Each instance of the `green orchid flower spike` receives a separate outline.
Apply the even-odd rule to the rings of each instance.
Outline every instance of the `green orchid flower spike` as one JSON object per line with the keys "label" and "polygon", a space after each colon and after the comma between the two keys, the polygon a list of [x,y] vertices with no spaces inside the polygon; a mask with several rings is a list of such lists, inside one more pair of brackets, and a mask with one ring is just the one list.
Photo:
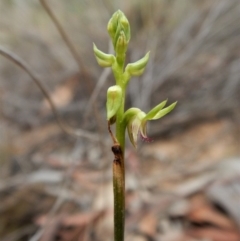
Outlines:
{"label": "green orchid flower spike", "polygon": [[[112,16],[108,23],[107,29],[113,44],[115,55],[105,53],[98,49],[94,43],[93,46],[93,50],[98,64],[103,67],[111,67],[116,83],[108,89],[107,93],[106,112],[108,124],[108,129],[114,143],[112,150],[114,155],[113,168],[113,181],[114,203],[114,241],[124,241],[124,227],[125,219],[124,215],[125,211],[125,165],[124,161],[125,141],[125,133],[127,129],[130,140],[134,147],[137,147],[138,136],[149,143],[152,139],[147,136],[147,122],[151,120],[156,120],[161,118],[173,110],[177,102],[165,107],[167,100],[162,102],[147,113],[148,114],[137,108],[131,108],[125,111],[125,99],[126,89],[131,77],[142,75],[147,66],[150,55],[150,51],[142,58],[134,63],[130,63],[125,66],[125,58],[128,46],[131,36],[130,25],[124,13],[118,10]],[[112,132],[110,127],[115,123],[116,129],[115,136]]]}

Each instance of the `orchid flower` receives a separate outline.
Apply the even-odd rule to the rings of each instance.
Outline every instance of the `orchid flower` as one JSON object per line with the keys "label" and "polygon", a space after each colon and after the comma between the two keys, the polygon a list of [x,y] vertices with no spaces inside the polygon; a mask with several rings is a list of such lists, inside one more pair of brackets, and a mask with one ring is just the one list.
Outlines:
{"label": "orchid flower", "polygon": [[175,102],[169,106],[165,108],[162,108],[166,105],[167,101],[168,100],[165,100],[155,107],[150,111],[146,114],[146,113],[137,108],[131,108],[125,112],[124,119],[125,119],[129,137],[131,142],[136,149],[137,145],[137,140],[139,133],[143,140],[147,142],[151,142],[153,140],[147,136],[147,121],[152,120],[156,120],[161,118],[173,110],[176,105],[177,102]]}

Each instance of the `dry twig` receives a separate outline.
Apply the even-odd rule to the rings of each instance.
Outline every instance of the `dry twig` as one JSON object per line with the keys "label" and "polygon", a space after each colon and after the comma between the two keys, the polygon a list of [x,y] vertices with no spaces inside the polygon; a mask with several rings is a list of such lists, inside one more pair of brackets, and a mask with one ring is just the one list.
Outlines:
{"label": "dry twig", "polygon": [[96,135],[81,129],[74,129],[65,124],[61,119],[57,110],[46,88],[41,82],[37,76],[32,72],[30,67],[18,56],[8,50],[4,49],[5,48],[0,47],[0,54],[12,61],[14,63],[26,72],[32,79],[41,91],[47,100],[60,127],[66,134],[77,137],[84,137],[89,139],[93,141],[98,141],[98,137]]}

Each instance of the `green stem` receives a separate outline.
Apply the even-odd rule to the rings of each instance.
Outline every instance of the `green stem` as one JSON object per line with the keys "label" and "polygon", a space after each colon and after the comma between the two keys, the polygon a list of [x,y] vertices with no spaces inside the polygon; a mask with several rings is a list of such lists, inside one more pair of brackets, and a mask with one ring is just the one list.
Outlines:
{"label": "green stem", "polygon": [[124,159],[124,155],[120,148],[115,154],[114,152],[115,158],[113,164],[113,182],[114,202],[114,240],[117,241],[124,241],[124,235],[125,215],[125,188]]}
{"label": "green stem", "polygon": [[115,76],[117,84],[122,87],[122,102],[116,116],[116,138],[120,146],[120,152],[117,156],[114,152],[115,158],[113,165],[113,181],[114,203],[114,241],[124,241],[124,237],[125,215],[125,165],[124,161],[125,143],[125,124],[123,123],[123,119],[125,103],[125,87],[122,83],[123,79],[123,69],[122,64],[124,61],[122,63],[117,65],[115,69]]}

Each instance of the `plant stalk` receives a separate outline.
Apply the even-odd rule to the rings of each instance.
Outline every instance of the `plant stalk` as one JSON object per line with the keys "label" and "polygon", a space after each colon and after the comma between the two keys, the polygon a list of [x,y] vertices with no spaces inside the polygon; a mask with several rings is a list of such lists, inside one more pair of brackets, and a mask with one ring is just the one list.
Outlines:
{"label": "plant stalk", "polygon": [[124,159],[124,155],[121,148],[119,144],[114,146],[113,147],[112,149],[115,156],[113,163],[113,182],[114,204],[114,240],[117,241],[122,241],[124,240],[124,236],[125,214],[125,186]]}
{"label": "plant stalk", "polygon": [[113,164],[113,182],[114,204],[114,241],[124,241],[125,217],[125,164],[124,160],[125,144],[125,126],[123,122],[124,109],[125,105],[125,86],[121,84],[120,80],[123,78],[123,69],[121,65],[118,65],[118,73],[116,77],[115,75],[117,81],[120,85],[122,89],[122,102],[116,116],[116,138],[118,143],[113,146],[113,151],[115,158]]}

